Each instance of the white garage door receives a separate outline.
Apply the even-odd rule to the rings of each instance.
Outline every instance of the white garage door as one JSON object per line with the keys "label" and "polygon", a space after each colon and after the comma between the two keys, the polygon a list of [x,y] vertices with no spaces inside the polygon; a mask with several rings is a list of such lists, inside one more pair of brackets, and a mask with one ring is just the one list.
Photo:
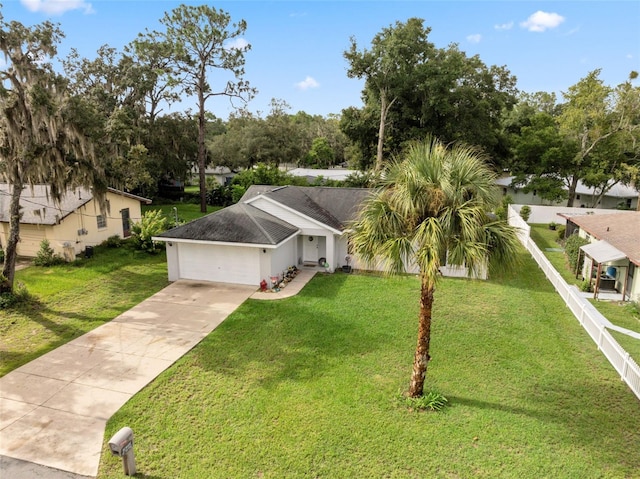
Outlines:
{"label": "white garage door", "polygon": [[259,285],[260,279],[258,249],[254,248],[227,246],[221,246],[181,243],[178,249],[180,278],[186,279],[233,283],[238,284]]}

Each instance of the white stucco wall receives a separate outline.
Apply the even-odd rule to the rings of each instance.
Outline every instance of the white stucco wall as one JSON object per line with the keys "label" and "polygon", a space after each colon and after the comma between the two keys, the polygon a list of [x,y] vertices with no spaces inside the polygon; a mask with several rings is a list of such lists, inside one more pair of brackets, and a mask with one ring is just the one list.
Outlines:
{"label": "white stucco wall", "polygon": [[[276,249],[270,250],[270,265],[269,276],[282,276],[282,273],[291,266],[297,265],[297,260],[298,256],[297,251],[297,238],[295,237],[282,244]],[[269,277],[263,274],[263,278],[269,281]]]}
{"label": "white stucco wall", "polygon": [[[633,211],[629,211],[613,209],[595,208],[586,208],[558,206],[527,205],[531,208],[531,213],[527,222],[530,224],[546,224],[553,222],[559,224],[566,225],[566,219],[559,216],[559,214],[567,214],[571,215],[582,214],[631,214],[636,213]],[[514,204],[510,206],[519,214],[523,204]]]}

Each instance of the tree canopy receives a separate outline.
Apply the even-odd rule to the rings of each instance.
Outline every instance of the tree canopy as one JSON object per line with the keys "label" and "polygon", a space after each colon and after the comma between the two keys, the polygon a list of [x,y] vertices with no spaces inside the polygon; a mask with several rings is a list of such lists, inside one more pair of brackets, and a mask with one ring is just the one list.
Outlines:
{"label": "tree canopy", "polygon": [[370,49],[359,50],[356,40],[352,38],[350,49],[343,54],[349,63],[348,76],[366,79],[362,95],[365,106],[361,109],[350,108],[343,111],[342,127],[345,134],[361,147],[363,159],[370,159],[372,145],[376,144],[375,165],[376,172],[382,170],[384,158],[400,151],[404,143],[432,134],[446,142],[463,141],[480,147],[490,154],[494,162],[499,162],[508,155],[501,132],[500,115],[515,103],[515,79],[505,67],[486,66],[478,56],[468,57],[454,43],[444,49],[437,47],[427,39],[431,29],[424,26],[422,19],[411,18],[405,22],[398,22],[384,29],[373,38]]}
{"label": "tree canopy", "polygon": [[525,189],[535,189],[546,199],[554,202],[566,197],[568,207],[573,205],[578,181],[596,189],[595,203],[586,206],[596,207],[599,198],[617,183],[632,184],[638,169],[640,157],[640,88],[632,86],[630,79],[614,88],[605,85],[599,77],[600,71],[594,70],[563,94],[564,102],[556,105],[554,97],[543,93],[522,97],[514,112],[504,118],[504,130],[508,136],[512,154],[510,168],[516,176],[516,184],[525,185]]}
{"label": "tree canopy", "polygon": [[5,259],[0,284],[0,291],[12,291],[13,287],[17,244],[20,238],[20,200],[23,188],[31,185],[42,184],[49,186],[49,193],[54,200],[59,200],[68,188],[81,185],[93,187],[94,193],[99,199],[104,190],[103,169],[94,153],[93,144],[83,130],[81,121],[86,104],[79,98],[73,98],[70,94],[66,80],[54,72],[49,60],[55,56],[58,44],[63,35],[58,26],[48,21],[28,28],[17,21],[6,23],[0,13],[0,49],[7,63],[0,72],[0,180],[10,186],[10,233],[5,249]]}
{"label": "tree canopy", "polygon": [[[212,97],[219,96],[248,101],[256,92],[244,78],[245,55],[252,47],[241,39],[247,26],[244,20],[233,23],[228,13],[206,5],[194,6],[182,5],[169,12],[159,21],[166,29],[161,32],[155,31],[139,37],[145,44],[158,43],[158,48],[170,53],[169,62],[179,78],[183,93],[196,95],[197,100],[198,138],[197,142],[198,146],[197,163],[199,171],[199,178],[202,212],[207,212],[205,172],[207,161],[205,138],[207,123],[206,101]],[[209,73],[213,70],[221,74],[227,73],[231,76],[217,78],[218,83],[211,84]],[[234,43],[234,39],[243,41]]]}

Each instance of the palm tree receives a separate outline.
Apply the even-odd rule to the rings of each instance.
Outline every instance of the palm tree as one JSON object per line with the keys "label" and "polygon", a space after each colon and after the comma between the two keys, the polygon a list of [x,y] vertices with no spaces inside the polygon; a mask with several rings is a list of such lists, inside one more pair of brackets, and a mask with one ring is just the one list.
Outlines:
{"label": "palm tree", "polygon": [[497,189],[495,185],[496,176],[488,167],[484,157],[477,149],[462,145],[446,146],[436,139],[428,138],[423,142],[412,143],[405,151],[403,160],[392,163],[381,186],[370,195],[352,226],[350,238],[353,253],[370,266],[376,265],[391,275],[402,273],[412,266],[418,267],[421,287],[418,336],[409,391],[411,397],[422,396],[427,371],[434,292],[444,257],[447,264],[466,266],[471,273],[479,274],[488,267],[507,267],[514,264],[519,245],[515,229],[501,220],[495,219],[489,212],[498,205]]}
{"label": "palm tree", "polygon": [[[36,184],[48,184],[51,197],[58,201],[69,187],[81,185],[96,186],[96,180],[101,177],[91,142],[81,131],[79,117],[82,111],[81,100],[68,97],[66,81],[54,73],[50,64],[45,62],[56,54],[56,46],[63,33],[49,21],[32,27],[26,27],[15,21],[5,23],[0,12],[0,51],[6,62],[0,71],[0,182],[10,185],[9,201],[10,227],[5,252],[4,264],[0,278],[0,292],[13,290],[16,254],[20,230],[20,198],[24,188]],[[95,196],[101,199],[103,188],[94,189]]]}

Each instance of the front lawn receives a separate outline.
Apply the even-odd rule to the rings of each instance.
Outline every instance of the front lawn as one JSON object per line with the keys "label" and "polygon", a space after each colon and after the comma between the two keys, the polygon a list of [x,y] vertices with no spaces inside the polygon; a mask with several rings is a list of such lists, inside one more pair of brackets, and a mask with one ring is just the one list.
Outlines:
{"label": "front lawn", "polygon": [[33,266],[16,272],[16,284],[23,284],[33,297],[32,301],[0,312],[0,376],[73,339],[116,317],[167,285],[166,257],[164,253],[153,256],[135,251],[128,247],[114,248],[96,247],[92,259],[79,259],[76,263],[47,268]]}
{"label": "front lawn", "polygon": [[[423,478],[427,477],[494,478],[603,478],[637,477],[640,466],[640,402],[623,383],[563,303],[528,254],[524,253],[520,271],[488,282],[444,279],[437,289],[428,384],[449,398],[450,406],[440,413],[419,413],[398,405],[397,394],[407,388],[416,336],[419,283],[415,277],[389,279],[353,274],[319,275],[297,296],[279,301],[248,300],[200,344],[126,404],[107,424],[106,440],[124,425],[134,428],[138,477],[149,478],[343,478]],[[121,478],[121,460],[109,454],[105,443],[99,478]]]}

